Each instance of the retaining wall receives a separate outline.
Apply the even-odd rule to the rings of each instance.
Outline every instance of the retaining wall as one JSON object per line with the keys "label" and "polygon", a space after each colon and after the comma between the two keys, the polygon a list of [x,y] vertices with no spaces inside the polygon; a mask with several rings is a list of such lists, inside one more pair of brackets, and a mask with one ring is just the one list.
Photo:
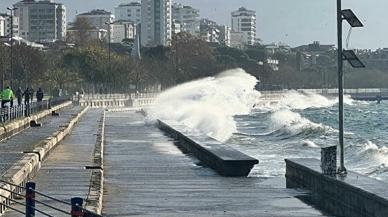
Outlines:
{"label": "retaining wall", "polygon": [[388,217],[388,184],[360,174],[352,172],[348,172],[347,176],[335,175],[323,175],[320,165],[320,161],[315,159],[286,159],[286,170],[287,188],[304,188],[309,190],[313,193],[310,199],[314,204],[336,216],[353,217]]}
{"label": "retaining wall", "polygon": [[187,152],[191,153],[200,160],[201,160],[203,164],[217,171],[220,175],[227,176],[234,176],[236,177],[247,176],[250,172],[254,165],[259,163],[259,161],[236,150],[228,146],[202,134],[193,134],[187,133],[183,134],[178,130],[174,128],[175,127],[179,129],[179,127],[174,125],[173,127],[168,124],[162,121],[158,120],[158,127],[163,131],[170,135],[173,138],[177,140],[177,145],[182,149]]}

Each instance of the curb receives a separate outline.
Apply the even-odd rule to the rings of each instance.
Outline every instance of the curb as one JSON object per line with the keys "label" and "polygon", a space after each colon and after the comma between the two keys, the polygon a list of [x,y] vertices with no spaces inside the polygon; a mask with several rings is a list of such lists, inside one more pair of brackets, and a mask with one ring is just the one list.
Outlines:
{"label": "curb", "polygon": [[104,111],[101,118],[98,131],[97,136],[96,144],[94,152],[94,161],[93,161],[95,168],[92,173],[89,191],[87,196],[86,201],[85,209],[92,211],[100,215],[102,212],[102,207],[104,183],[103,164],[104,166],[104,154],[105,120],[105,111]]}
{"label": "curb", "polygon": [[[56,132],[44,140],[39,143],[35,145],[35,149],[30,153],[25,153],[22,159],[12,166],[6,173],[2,178],[4,180],[19,186],[23,186],[32,178],[37,174],[41,167],[42,161],[49,155],[50,151],[68,135],[72,130],[74,126],[81,118],[87,111],[90,107],[85,107],[71,120],[62,127]],[[9,205],[11,203],[9,199],[14,199],[15,195],[10,193],[3,190],[0,190],[0,216],[3,214],[7,207],[1,204],[2,203]],[[22,188],[15,187],[8,184],[0,183],[0,187],[11,190],[17,193],[22,193]]]}

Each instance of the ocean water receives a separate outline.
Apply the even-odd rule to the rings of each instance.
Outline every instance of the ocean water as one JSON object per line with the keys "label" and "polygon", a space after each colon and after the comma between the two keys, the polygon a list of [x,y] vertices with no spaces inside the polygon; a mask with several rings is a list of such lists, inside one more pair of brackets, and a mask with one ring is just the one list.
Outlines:
{"label": "ocean water", "polygon": [[[338,144],[338,105],[336,99],[330,99],[314,94],[302,94],[295,91],[289,91],[280,96],[279,102],[270,106],[258,106],[247,115],[234,116],[237,123],[237,132],[226,142],[243,152],[259,159],[261,164],[256,167],[251,175],[267,177],[284,176],[285,172],[284,158],[300,158],[309,157],[320,159],[320,148]],[[388,142],[386,138],[388,134],[388,102],[383,102],[379,104],[372,102],[353,101],[348,98],[345,102],[345,161],[347,169],[355,171],[388,182]],[[313,102],[319,98],[319,103]]]}
{"label": "ocean water", "polygon": [[[255,90],[255,86],[258,81],[252,76],[240,69],[225,71],[217,76],[190,82],[170,89],[160,94],[156,101],[155,106],[148,111],[150,120],[160,119],[183,125],[194,131],[199,131],[210,136],[260,160],[260,164],[252,171],[251,176],[270,177],[279,177],[285,174],[284,158],[299,158],[310,157],[320,159],[320,147],[338,145],[338,100],[311,93],[301,93],[293,90],[287,91],[277,97],[276,103],[271,104],[267,102],[264,95]],[[349,97],[345,97],[345,161],[347,169],[352,170],[388,182],[388,121],[388,102],[381,103],[353,101]]]}

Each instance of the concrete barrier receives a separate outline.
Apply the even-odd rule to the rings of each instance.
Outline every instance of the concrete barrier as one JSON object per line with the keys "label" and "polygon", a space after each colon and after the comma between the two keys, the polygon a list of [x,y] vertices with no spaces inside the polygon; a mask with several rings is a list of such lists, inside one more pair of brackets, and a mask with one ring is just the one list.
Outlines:
{"label": "concrete barrier", "polygon": [[170,135],[172,138],[176,139],[179,147],[185,151],[191,153],[200,160],[201,160],[203,164],[213,169],[223,176],[229,176],[238,177],[247,176],[250,172],[254,165],[259,163],[259,161],[236,150],[207,136],[194,134],[189,136],[189,132],[185,135],[172,127],[168,124],[162,121],[158,120],[158,127],[163,131]]}
{"label": "concrete barrier", "polygon": [[[56,145],[64,139],[64,137],[70,133],[74,126],[87,111],[89,107],[86,107],[80,112],[76,115],[67,124],[63,126],[55,133],[39,143],[35,145],[35,149],[32,151],[24,154],[23,158],[20,160],[9,169],[7,171],[1,178],[6,181],[15,185],[21,186],[25,186],[26,182],[34,177],[37,173],[41,167],[41,163],[44,159]],[[7,204],[11,204],[9,199],[13,199],[13,195],[6,191],[0,191],[1,199],[0,197],[0,202]],[[22,190],[8,184],[0,183],[0,187],[12,190],[18,193]],[[0,216],[5,212],[6,206],[0,206]],[[47,114],[51,114],[50,112]]]}
{"label": "concrete barrier", "polygon": [[352,172],[348,172],[347,176],[331,175],[324,175],[320,166],[320,161],[315,159],[286,159],[286,172],[287,188],[304,188],[309,190],[313,193],[310,199],[314,204],[336,216],[357,217],[388,217],[388,184],[360,174]]}
{"label": "concrete barrier", "polygon": [[94,163],[95,169],[93,169],[91,180],[91,184],[87,198],[85,202],[85,208],[90,211],[92,211],[98,214],[102,214],[102,205],[104,185],[104,173],[103,169],[104,163],[104,157],[105,123],[105,110],[100,122],[94,154]]}

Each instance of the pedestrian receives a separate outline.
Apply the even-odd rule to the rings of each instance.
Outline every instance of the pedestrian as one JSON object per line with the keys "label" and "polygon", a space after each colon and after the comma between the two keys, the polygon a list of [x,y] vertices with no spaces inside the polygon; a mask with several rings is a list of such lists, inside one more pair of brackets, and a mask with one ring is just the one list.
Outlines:
{"label": "pedestrian", "polygon": [[42,101],[44,97],[44,93],[42,89],[43,88],[38,88],[38,90],[36,94],[37,102],[42,102]]}
{"label": "pedestrian", "polygon": [[30,93],[30,97],[31,103],[33,102],[34,98],[34,91],[35,91],[31,86],[29,93]]}
{"label": "pedestrian", "polygon": [[7,88],[3,90],[2,95],[2,108],[4,108],[6,103],[10,103],[10,107],[14,106],[12,105],[14,104],[10,102],[13,100],[13,92],[8,85],[8,87],[7,87],[5,87]]}
{"label": "pedestrian", "polygon": [[18,105],[19,106],[23,105],[22,104],[23,92],[20,86],[18,89],[19,90],[17,90],[15,95],[17,99]]}
{"label": "pedestrian", "polygon": [[25,102],[24,100],[25,105],[29,105],[30,103],[30,99],[32,94],[31,93],[30,89],[27,87],[23,94],[24,98]]}

